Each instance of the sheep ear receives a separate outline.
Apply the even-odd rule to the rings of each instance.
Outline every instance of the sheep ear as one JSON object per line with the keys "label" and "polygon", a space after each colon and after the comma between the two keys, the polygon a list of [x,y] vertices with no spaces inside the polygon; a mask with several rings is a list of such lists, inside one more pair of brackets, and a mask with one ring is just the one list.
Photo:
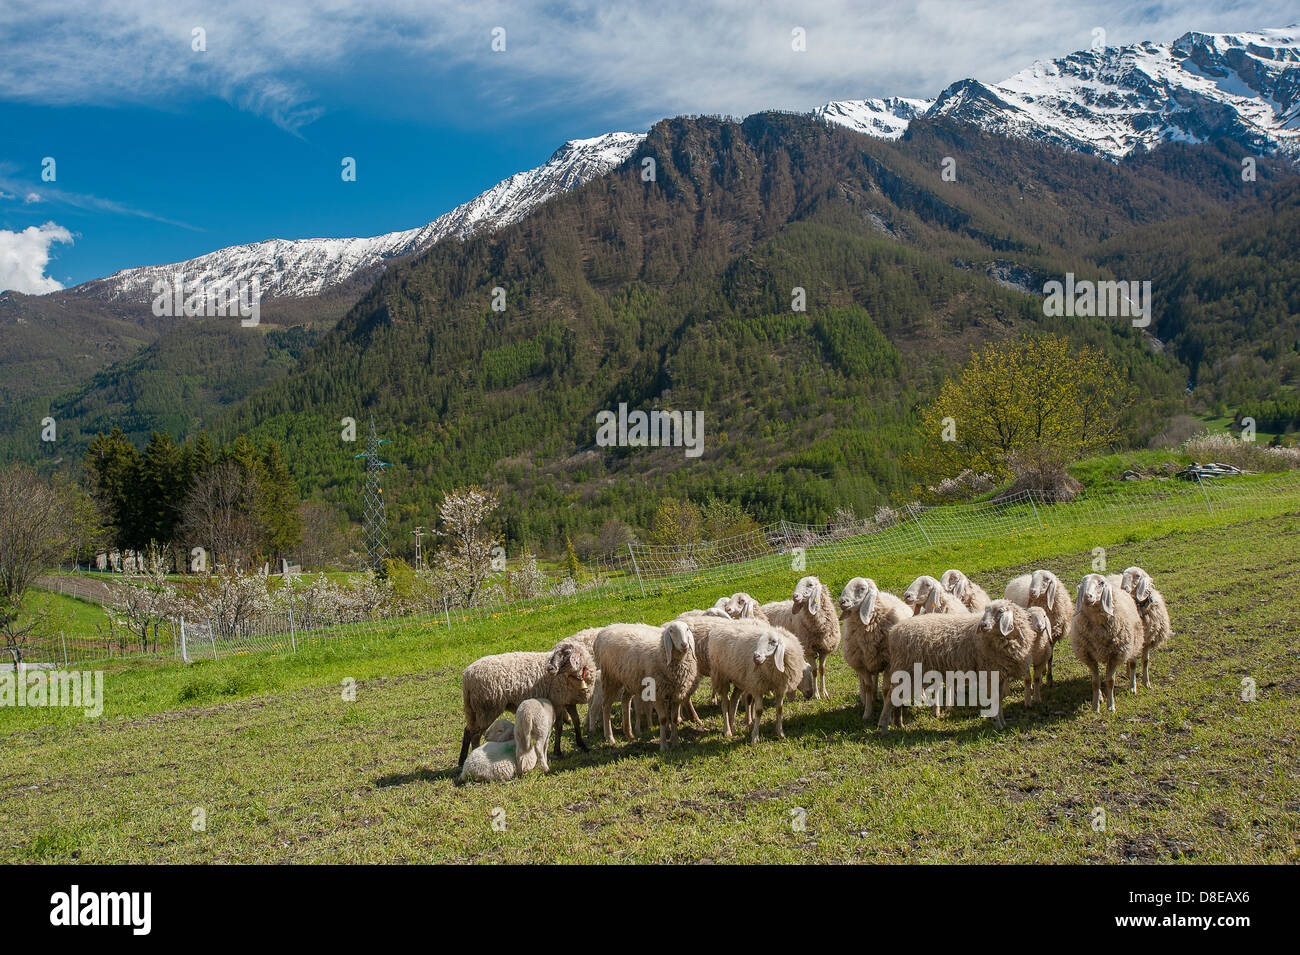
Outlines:
{"label": "sheep ear", "polygon": [[673,642],[670,630],[666,628],[662,631],[661,640],[664,652],[666,665],[671,665],[672,660]]}
{"label": "sheep ear", "polygon": [[965,601],[969,587],[969,581],[964,578],[957,578],[954,590],[955,595],[961,600]]}
{"label": "sheep ear", "polygon": [[776,645],[774,659],[777,670],[780,672],[785,672],[785,654],[786,648],[785,641],[778,636],[776,639]]}
{"label": "sheep ear", "polygon": [[868,624],[873,612],[877,597],[877,592],[874,590],[869,590],[866,597],[859,606],[859,616],[862,623]]}
{"label": "sheep ear", "polygon": [[814,617],[820,612],[821,600],[820,587],[815,587],[809,601],[809,610]]}
{"label": "sheep ear", "polygon": [[1104,612],[1108,615],[1113,615],[1114,611],[1114,601],[1113,588],[1110,582],[1106,582],[1103,587],[1102,592],[1102,607]]}
{"label": "sheep ear", "polygon": [[1086,578],[1081,581],[1077,589],[1076,600],[1076,604],[1082,606],[1085,601],[1087,582]]}
{"label": "sheep ear", "polygon": [[1136,584],[1134,596],[1139,600],[1146,600],[1149,594],[1150,588],[1150,582],[1149,578],[1143,577],[1139,577]]}
{"label": "sheep ear", "polygon": [[562,668],[561,658],[566,653],[563,647],[553,652],[547,662],[547,671],[552,674],[558,673]]}
{"label": "sheep ear", "polygon": [[1048,585],[1046,592],[1046,603],[1049,610],[1053,610],[1058,583],[1056,579],[1050,579]]}
{"label": "sheep ear", "polygon": [[695,639],[693,631],[688,627],[684,635],[683,644],[685,649],[689,649],[693,654],[695,650]]}
{"label": "sheep ear", "polygon": [[999,619],[999,630],[1003,636],[1009,635],[1012,631],[1014,627],[1014,618],[1012,610],[1004,610]]}
{"label": "sheep ear", "polygon": [[752,618],[757,615],[758,604],[757,600],[753,598],[748,598],[744,603],[744,607],[743,616]]}

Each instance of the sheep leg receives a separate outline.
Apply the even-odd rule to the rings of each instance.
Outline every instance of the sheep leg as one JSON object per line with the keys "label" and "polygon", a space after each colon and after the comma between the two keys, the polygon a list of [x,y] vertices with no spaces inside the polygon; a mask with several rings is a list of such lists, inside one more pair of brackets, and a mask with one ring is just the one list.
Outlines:
{"label": "sheep leg", "polygon": [[459,758],[458,766],[463,767],[463,766],[471,747],[472,732],[468,725],[463,732],[462,743],[462,747]]}
{"label": "sheep leg", "polygon": [[1026,667],[1025,671],[1022,676],[1025,687],[1025,707],[1032,707],[1034,700],[1034,685],[1035,687],[1033,672],[1030,667]]}
{"label": "sheep leg", "polygon": [[720,695],[724,738],[731,738],[733,733],[732,724],[732,710],[730,696],[731,691],[729,685],[725,683],[715,684],[715,692]]}
{"label": "sheep leg", "polygon": [[602,719],[602,730],[604,739],[607,744],[613,744],[614,740],[611,721],[611,707],[614,694],[608,691],[613,688],[606,686],[606,691],[602,697],[601,715]]}
{"label": "sheep leg", "polygon": [[672,705],[664,706],[656,700],[655,708],[659,721],[659,745],[661,752],[666,752],[669,747],[669,736]]}
{"label": "sheep leg", "polygon": [[1101,709],[1101,685],[1098,667],[1096,663],[1089,663],[1091,671],[1091,678],[1093,690],[1093,700],[1094,712],[1100,713]]}
{"label": "sheep leg", "polygon": [[870,680],[859,677],[860,693],[860,701],[864,705],[863,720],[869,720],[873,713],[875,692],[875,675],[870,673]]}
{"label": "sheep leg", "polygon": [[1114,697],[1115,671],[1116,667],[1113,665],[1108,665],[1106,679],[1105,677],[1104,684],[1110,712],[1114,713],[1116,711]]}
{"label": "sheep leg", "polygon": [[878,722],[877,728],[879,733],[887,733],[894,715],[895,707],[891,696],[886,695],[882,708],[882,712]]}
{"label": "sheep leg", "polygon": [[702,724],[702,721],[695,708],[691,697],[687,697],[684,702],[691,721],[697,724]]}
{"label": "sheep leg", "polygon": [[625,738],[630,741],[635,738],[633,734],[633,710],[636,709],[636,736],[640,736],[640,708],[635,706],[635,701],[631,693],[626,703],[623,707],[623,730]]}
{"label": "sheep leg", "polygon": [[1130,690],[1133,695],[1137,693],[1137,661],[1130,661],[1128,664],[1128,678],[1130,685]]}
{"label": "sheep leg", "polygon": [[776,734],[778,739],[785,739],[783,727],[783,700],[782,695],[778,694],[776,704]]}
{"label": "sheep leg", "polygon": [[753,702],[754,714],[750,729],[750,740],[751,744],[758,744],[760,724],[763,706],[761,697],[756,697]]}
{"label": "sheep leg", "polygon": [[1142,654],[1142,669],[1143,681],[1146,688],[1150,689],[1152,685],[1150,678],[1149,649],[1144,648]]}
{"label": "sheep leg", "polygon": [[562,732],[566,715],[564,707],[556,707],[555,734],[555,755],[557,759],[562,757],[561,742]]}
{"label": "sheep leg", "polygon": [[567,709],[574,727],[575,743],[578,748],[583,751],[589,751],[589,745],[584,741],[581,730],[581,723],[578,712],[577,704],[568,704]]}

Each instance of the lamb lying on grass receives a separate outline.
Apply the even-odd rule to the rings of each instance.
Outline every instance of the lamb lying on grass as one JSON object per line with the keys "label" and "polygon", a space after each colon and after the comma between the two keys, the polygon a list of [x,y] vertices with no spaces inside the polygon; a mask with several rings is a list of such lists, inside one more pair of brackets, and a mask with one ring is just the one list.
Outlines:
{"label": "lamb lying on grass", "polygon": [[912,611],[902,600],[890,593],[881,591],[875,581],[869,578],[855,577],[844,586],[839,602],[844,638],[844,655],[846,663],[858,676],[860,701],[864,708],[863,720],[872,717],[878,677],[888,663],[888,633],[898,621],[913,617]]}
{"label": "lamb lying on grass", "polygon": [[[1007,584],[1004,596],[1023,607],[1038,607],[1044,610],[1050,622],[1053,645],[1070,634],[1075,608],[1068,589],[1052,571],[1038,569],[1032,573],[1015,578]],[[1049,685],[1054,682],[1051,655],[1049,656],[1046,680]]]}
{"label": "lamb lying on grass", "polygon": [[1132,596],[1143,624],[1143,647],[1141,657],[1142,677],[1145,687],[1151,688],[1149,659],[1151,651],[1170,640],[1173,635],[1172,626],[1165,600],[1162,595],[1155,587],[1150,576],[1140,567],[1133,566],[1126,569],[1121,576],[1121,588]]}
{"label": "lamb lying on grass", "polygon": [[495,721],[485,732],[486,742],[474,748],[463,762],[457,783],[476,782],[503,782],[515,778],[518,770],[516,759],[517,746],[515,737],[516,727],[508,718],[502,718]]}
{"label": "lamb lying on grass", "polygon": [[1091,573],[1084,577],[1079,586],[1071,635],[1071,646],[1076,656],[1091,671],[1094,712],[1101,711],[1101,690],[1105,688],[1111,713],[1115,711],[1114,690],[1114,674],[1122,665],[1128,668],[1132,692],[1136,693],[1136,664],[1141,655],[1144,643],[1144,628],[1134,600],[1119,586],[1099,574]]}

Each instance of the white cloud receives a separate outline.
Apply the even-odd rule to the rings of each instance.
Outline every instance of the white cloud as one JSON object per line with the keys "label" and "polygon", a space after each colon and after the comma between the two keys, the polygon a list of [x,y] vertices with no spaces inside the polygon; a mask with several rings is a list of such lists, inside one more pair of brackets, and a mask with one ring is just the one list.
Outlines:
{"label": "white cloud", "polygon": [[31,204],[42,202],[42,198],[39,193],[32,191],[27,194],[24,199],[24,203]]}
{"label": "white cloud", "polygon": [[[750,0],[664,0],[636,4],[602,0],[482,0],[470,6],[458,0],[275,0],[235,0],[216,6],[192,0],[53,0],[0,7],[0,97],[40,103],[172,103],[187,95],[216,95],[292,130],[312,121],[329,105],[349,95],[366,102],[366,71],[400,69],[431,82],[452,82],[464,100],[484,100],[506,111],[581,101],[594,114],[655,118],[681,112],[747,113],[766,108],[806,109],[828,100],[889,94],[932,96],[949,83],[967,76],[997,82],[1038,58],[1058,56],[1089,46],[1095,27],[1102,27],[1110,44],[1172,39],[1186,30],[1240,30],[1283,25],[1294,19],[1294,0],[1193,0],[1134,4],[1129,0],[883,0],[869,4],[856,0],[775,0],[758,6]],[[498,25],[507,29],[507,52],[490,52],[491,30]],[[807,52],[790,49],[791,29],[806,29]],[[207,52],[191,50],[191,30],[205,29]]]}
{"label": "white cloud", "polygon": [[64,288],[61,283],[45,275],[50,259],[50,248],[55,243],[72,243],[73,235],[67,229],[51,221],[39,226],[31,226],[19,232],[0,230],[0,291],[11,290],[29,294],[43,294]]}

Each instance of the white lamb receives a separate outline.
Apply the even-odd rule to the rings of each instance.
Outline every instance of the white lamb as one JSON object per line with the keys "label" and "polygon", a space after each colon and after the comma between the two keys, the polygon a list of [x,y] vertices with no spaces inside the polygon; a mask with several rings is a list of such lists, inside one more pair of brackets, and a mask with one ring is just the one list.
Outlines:
{"label": "white lamb", "polygon": [[962,571],[955,569],[946,570],[940,579],[941,587],[959,599],[970,612],[979,612],[990,603],[990,597],[984,589],[969,579]]}
{"label": "white lamb", "polygon": [[543,773],[550,773],[546,752],[547,745],[555,720],[555,708],[548,699],[529,699],[521,703],[516,710],[516,724],[514,730],[515,749],[518,772],[521,777],[539,764]]}
{"label": "white lamb", "polygon": [[1111,713],[1115,711],[1114,690],[1115,673],[1122,666],[1127,667],[1132,691],[1136,694],[1136,664],[1141,655],[1144,642],[1144,628],[1135,603],[1129,594],[1100,574],[1090,573],[1084,577],[1079,586],[1071,635],[1071,645],[1076,657],[1090,669],[1092,679],[1094,712],[1101,711],[1101,690],[1105,688]]}
{"label": "white lamb", "polygon": [[464,761],[457,782],[503,782],[515,778],[518,770],[516,755],[515,726],[508,718],[502,718],[495,721],[484,733],[486,741],[472,750]]}
{"label": "white lamb", "polygon": [[873,712],[878,673],[883,672],[888,662],[888,633],[897,622],[913,616],[911,608],[894,594],[880,590],[875,581],[869,578],[855,577],[846,584],[839,600],[844,637],[844,655],[846,663],[859,677],[859,699],[864,708],[863,719],[870,719]]}
{"label": "white lamb", "polygon": [[[1023,607],[1039,607],[1045,611],[1051,624],[1054,657],[1054,646],[1057,641],[1069,637],[1075,610],[1069,590],[1055,574],[1049,570],[1039,569],[1030,574],[1019,576],[1008,583],[1004,596]],[[1049,657],[1046,682],[1051,685],[1054,681],[1051,657]]]}
{"label": "white lamb", "polygon": [[1147,688],[1151,688],[1149,659],[1151,651],[1170,640],[1173,635],[1172,626],[1166,602],[1162,595],[1155,587],[1151,577],[1141,567],[1131,566],[1124,571],[1121,578],[1121,588],[1132,595],[1143,623],[1144,640],[1141,658],[1143,683]]}

